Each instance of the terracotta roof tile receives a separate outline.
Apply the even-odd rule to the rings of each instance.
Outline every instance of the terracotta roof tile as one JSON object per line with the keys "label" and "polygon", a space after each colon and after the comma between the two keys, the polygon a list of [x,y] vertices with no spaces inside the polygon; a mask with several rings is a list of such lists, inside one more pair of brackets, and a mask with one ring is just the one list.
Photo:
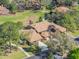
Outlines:
{"label": "terracotta roof tile", "polygon": [[49,32],[45,31],[46,32],[42,32],[41,35],[42,36],[45,38],[49,37],[50,36]]}
{"label": "terracotta roof tile", "polygon": [[33,29],[32,31],[29,37],[30,37],[30,41],[31,43],[37,41],[41,41],[41,39],[43,39],[39,33],[36,33]]}
{"label": "terracotta roof tile", "polygon": [[38,32],[46,31],[51,23],[50,23],[46,21],[45,21],[43,22],[42,22],[31,25],[34,29]]}
{"label": "terracotta roof tile", "polygon": [[42,22],[30,25],[38,32],[42,32],[48,30],[49,26],[52,25],[58,30],[61,32],[65,32],[66,30],[67,29],[54,23],[50,23],[46,21]]}
{"label": "terracotta roof tile", "polygon": [[32,43],[36,41],[41,41],[39,40],[43,39],[39,33],[36,33],[36,31],[32,29],[28,30],[22,30],[22,33],[24,33],[27,39],[28,36],[28,41]]}
{"label": "terracotta roof tile", "polygon": [[54,23],[51,24],[54,26],[55,26],[55,28],[61,32],[66,32],[66,28],[63,27]]}

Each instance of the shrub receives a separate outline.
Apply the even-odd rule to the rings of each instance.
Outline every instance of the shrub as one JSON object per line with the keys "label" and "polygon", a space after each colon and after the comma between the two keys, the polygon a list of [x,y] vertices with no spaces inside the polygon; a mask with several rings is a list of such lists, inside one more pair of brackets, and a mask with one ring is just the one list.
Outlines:
{"label": "shrub", "polygon": [[16,3],[12,2],[13,3],[9,4],[9,8],[8,9],[12,12],[10,13],[15,13],[17,9]]}
{"label": "shrub", "polygon": [[68,55],[68,59],[79,59],[79,48],[73,50],[71,50]]}
{"label": "shrub", "polygon": [[54,59],[53,53],[51,51],[48,55],[47,59]]}
{"label": "shrub", "polygon": [[30,52],[35,53],[39,52],[40,49],[35,45],[32,45],[29,49]]}
{"label": "shrub", "polygon": [[7,5],[9,4],[9,0],[0,0],[0,5],[8,6]]}

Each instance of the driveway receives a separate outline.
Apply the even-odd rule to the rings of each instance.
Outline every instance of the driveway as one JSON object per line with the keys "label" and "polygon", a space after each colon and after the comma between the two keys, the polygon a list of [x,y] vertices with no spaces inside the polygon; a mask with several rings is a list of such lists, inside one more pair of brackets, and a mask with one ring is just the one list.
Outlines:
{"label": "driveway", "polygon": [[39,56],[32,56],[28,58],[23,58],[26,59],[41,59],[41,57]]}
{"label": "driveway", "polygon": [[23,58],[26,59],[47,59],[48,53],[49,52],[51,51],[47,50],[45,51],[43,51],[36,54],[30,57]]}

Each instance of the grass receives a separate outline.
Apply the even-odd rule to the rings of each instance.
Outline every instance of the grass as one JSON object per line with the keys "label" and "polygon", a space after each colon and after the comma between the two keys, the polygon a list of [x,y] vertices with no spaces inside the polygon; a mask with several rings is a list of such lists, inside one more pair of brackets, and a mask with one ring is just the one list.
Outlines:
{"label": "grass", "polygon": [[79,30],[75,30],[74,32],[70,32],[69,30],[69,33],[75,36],[79,36]]}
{"label": "grass", "polygon": [[5,22],[10,21],[14,22],[23,21],[21,22],[27,21],[30,16],[35,16],[36,18],[35,17],[34,22],[38,21],[38,20],[41,15],[42,17],[44,13],[39,11],[39,12],[34,13],[33,11],[29,10],[22,12],[18,12],[14,15],[2,16],[0,16],[0,24]]}
{"label": "grass", "polygon": [[79,36],[79,30],[74,31],[76,32],[72,32],[72,35],[77,36]]}
{"label": "grass", "polygon": [[24,53],[19,50],[17,52],[15,51],[10,54],[7,56],[0,56],[0,59],[24,59],[22,58],[26,57]]}

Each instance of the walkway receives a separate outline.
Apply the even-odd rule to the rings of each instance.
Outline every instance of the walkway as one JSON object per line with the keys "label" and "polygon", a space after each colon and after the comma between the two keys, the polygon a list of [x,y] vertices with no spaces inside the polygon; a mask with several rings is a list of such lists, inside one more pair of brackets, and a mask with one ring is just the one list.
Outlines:
{"label": "walkway", "polygon": [[[28,57],[31,57],[31,55],[26,52],[22,47],[18,46],[18,50],[19,49],[24,53],[26,53],[24,54]],[[10,45],[17,46],[16,44],[12,44]]]}

